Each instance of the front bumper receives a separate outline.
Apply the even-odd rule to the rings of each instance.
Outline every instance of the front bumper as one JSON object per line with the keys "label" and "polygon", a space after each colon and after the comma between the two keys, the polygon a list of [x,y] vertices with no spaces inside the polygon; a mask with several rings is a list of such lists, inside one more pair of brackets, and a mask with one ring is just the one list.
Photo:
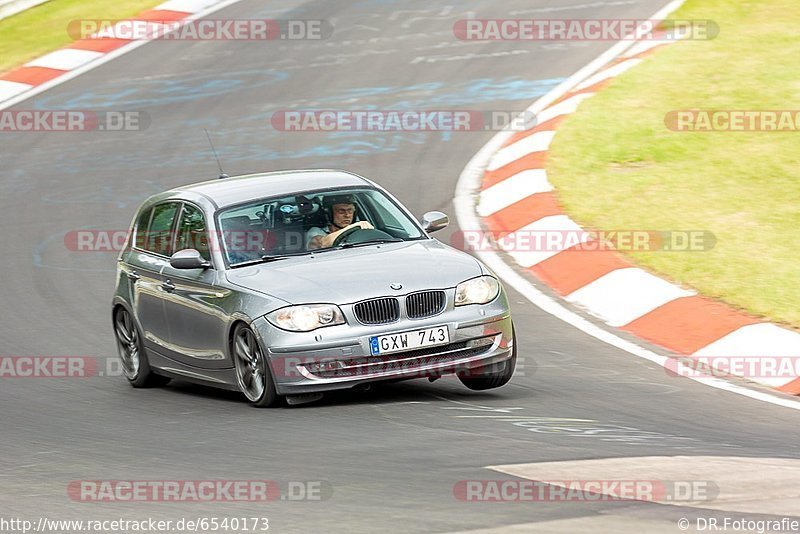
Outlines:
{"label": "front bumper", "polygon": [[[293,395],[351,388],[363,384],[379,381],[443,376],[449,374],[474,372],[478,369],[505,361],[511,357],[513,348],[513,334],[510,314],[505,296],[502,291],[500,296],[490,304],[466,306],[455,308],[451,306],[442,314],[421,320],[403,320],[389,325],[365,326],[348,319],[348,324],[324,328],[308,333],[286,332],[275,327],[263,318],[256,320],[253,325],[265,349],[278,394]],[[377,356],[371,355],[369,337],[434,327],[447,326],[450,340],[448,344]]]}

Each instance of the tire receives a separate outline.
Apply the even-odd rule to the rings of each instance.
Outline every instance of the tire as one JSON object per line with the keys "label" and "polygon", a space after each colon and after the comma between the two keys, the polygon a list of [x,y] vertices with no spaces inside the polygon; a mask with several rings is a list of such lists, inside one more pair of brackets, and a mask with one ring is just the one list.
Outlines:
{"label": "tire", "polygon": [[515,331],[512,334],[513,345],[511,358],[503,362],[503,368],[497,371],[493,371],[473,376],[476,371],[471,371],[468,376],[458,374],[459,380],[468,388],[472,390],[479,391],[498,388],[509,382],[514,372],[517,359],[517,347]]}
{"label": "tire", "polygon": [[275,407],[281,403],[282,397],[278,395],[263,351],[253,331],[244,323],[240,323],[235,329],[232,337],[231,356],[234,361],[236,376],[240,391],[251,404],[256,407]]}
{"label": "tire", "polygon": [[129,312],[124,307],[119,307],[114,311],[113,322],[118,352],[122,365],[123,374],[131,385],[135,388],[142,388],[163,386],[170,382],[170,378],[153,373],[145,350],[139,330]]}

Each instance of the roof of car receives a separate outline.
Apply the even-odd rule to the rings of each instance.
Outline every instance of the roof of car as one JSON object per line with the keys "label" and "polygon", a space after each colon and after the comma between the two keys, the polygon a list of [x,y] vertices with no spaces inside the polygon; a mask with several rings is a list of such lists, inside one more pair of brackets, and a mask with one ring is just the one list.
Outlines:
{"label": "roof of car", "polygon": [[240,203],[252,199],[286,195],[306,191],[340,187],[373,185],[363,177],[346,171],[325,169],[279,171],[246,175],[214,180],[178,187],[172,190],[173,193],[194,192],[208,197],[220,208]]}

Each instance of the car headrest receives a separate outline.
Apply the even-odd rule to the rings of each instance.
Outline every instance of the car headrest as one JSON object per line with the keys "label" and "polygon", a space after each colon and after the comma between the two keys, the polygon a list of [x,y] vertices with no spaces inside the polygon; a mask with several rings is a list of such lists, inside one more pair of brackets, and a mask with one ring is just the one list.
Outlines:
{"label": "car headrest", "polygon": [[233,217],[227,218],[221,221],[224,229],[233,230],[238,230],[249,229],[251,226],[253,221],[247,216],[237,216]]}
{"label": "car headrest", "polygon": [[320,210],[320,204],[315,200],[301,195],[295,197],[295,204],[282,204],[279,208],[279,212],[286,216],[294,218],[313,214]]}

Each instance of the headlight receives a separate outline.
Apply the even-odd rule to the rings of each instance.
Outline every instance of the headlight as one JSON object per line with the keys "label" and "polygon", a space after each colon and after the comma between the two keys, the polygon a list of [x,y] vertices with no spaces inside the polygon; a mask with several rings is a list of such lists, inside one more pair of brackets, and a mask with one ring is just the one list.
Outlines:
{"label": "headlight", "polygon": [[496,298],[499,293],[500,287],[499,282],[494,278],[490,276],[483,276],[460,283],[456,288],[455,297],[455,306],[474,304],[484,304],[489,302]]}
{"label": "headlight", "polygon": [[321,327],[336,325],[345,323],[344,317],[337,305],[323,304],[317,305],[308,305],[292,306],[280,309],[270,313],[266,316],[270,323],[282,329],[286,330],[304,332],[311,331]]}

